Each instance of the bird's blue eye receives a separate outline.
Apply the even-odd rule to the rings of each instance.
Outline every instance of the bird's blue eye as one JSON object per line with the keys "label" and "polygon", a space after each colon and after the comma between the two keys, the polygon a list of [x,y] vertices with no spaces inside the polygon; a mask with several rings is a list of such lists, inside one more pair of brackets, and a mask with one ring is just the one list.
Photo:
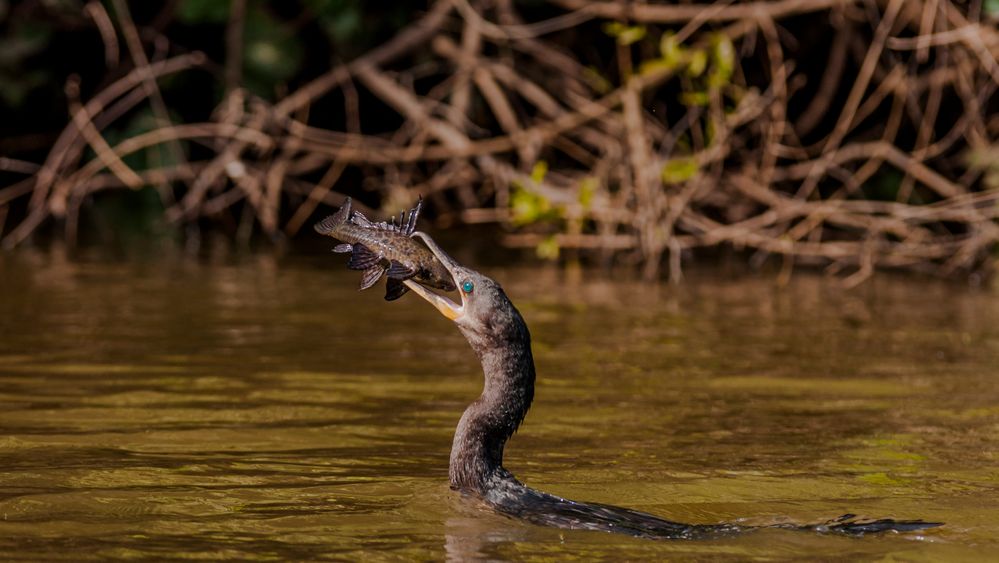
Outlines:
{"label": "bird's blue eye", "polygon": [[462,291],[467,294],[469,294],[473,292],[474,286],[473,282],[469,281],[464,281],[461,286]]}

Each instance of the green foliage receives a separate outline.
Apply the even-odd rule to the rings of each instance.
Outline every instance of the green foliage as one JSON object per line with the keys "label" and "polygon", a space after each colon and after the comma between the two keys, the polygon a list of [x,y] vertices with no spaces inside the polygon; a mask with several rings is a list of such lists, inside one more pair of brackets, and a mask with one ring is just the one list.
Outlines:
{"label": "green foliage", "polygon": [[594,197],[599,186],[599,179],[592,177],[588,177],[583,179],[579,187],[579,201],[584,210],[590,210]]}
{"label": "green foliage", "polygon": [[11,26],[7,34],[0,36],[0,97],[7,106],[20,107],[34,89],[51,80],[50,73],[40,67],[29,64],[29,59],[38,54],[47,46],[53,32],[47,23],[37,21],[24,21]]}
{"label": "green foliage", "polygon": [[990,189],[995,189],[999,188],[999,145],[994,145],[990,147],[971,149],[965,154],[965,159],[969,167],[978,170],[984,171],[984,183]]}
{"label": "green foliage", "polygon": [[550,235],[537,245],[535,250],[538,257],[547,260],[557,260],[560,254],[560,247],[556,235]]}
{"label": "green foliage", "polygon": [[675,35],[671,30],[663,33],[660,39],[659,48],[662,62],[670,68],[675,68],[681,64],[684,56],[684,50],[677,39]]}
{"label": "green foliage", "polygon": [[[510,218],[512,224],[519,227],[547,223],[561,223],[567,220],[578,221],[578,217],[570,220],[567,216],[566,206],[553,204],[548,198],[527,189],[519,182],[513,182],[510,200]],[[585,211],[590,209],[599,186],[599,180],[594,177],[587,177],[580,182],[578,190],[578,201]],[[536,254],[542,259],[555,260],[560,256],[560,246],[556,234],[550,234],[535,247]],[[531,182],[541,183],[548,172],[548,163],[542,160],[537,162],[531,171]]]}
{"label": "green foliage", "polygon": [[602,28],[607,35],[614,37],[619,45],[626,46],[631,45],[640,41],[646,36],[646,28],[640,25],[634,26],[628,26],[619,22],[613,21],[604,24]]}
{"label": "green foliage", "polygon": [[535,163],[531,175],[531,180],[536,183],[542,182],[547,174],[548,170],[548,165],[546,161],[542,160]]}
{"label": "green foliage", "polygon": [[991,16],[995,17],[999,17],[999,0],[985,0],[983,5],[983,9],[985,13]]}
{"label": "green foliage", "polygon": [[245,46],[244,62],[246,75],[245,80],[247,87],[262,97],[270,98],[274,96],[274,87],[290,79],[300,70],[304,55],[304,47],[290,25],[278,19],[259,5],[254,4],[249,7],[244,34]]}
{"label": "green foliage", "polygon": [[665,163],[661,171],[661,179],[664,184],[680,184],[696,176],[700,169],[699,165],[696,159],[692,157],[679,157],[671,159]]}
{"label": "green foliage", "polygon": [[691,53],[687,69],[687,73],[692,77],[697,77],[702,75],[707,67],[708,63],[708,56],[706,52],[702,50],[695,50]]}
{"label": "green foliage", "polygon": [[[425,8],[415,4],[399,3],[376,7],[362,0],[300,0],[301,13],[285,11],[278,3],[265,0],[247,0],[243,32],[243,84],[256,95],[273,101],[283,85],[302,73],[305,62],[306,34],[320,31],[331,44],[334,58],[341,60],[348,60],[363,53],[384,40],[385,33],[394,33],[412,21],[413,17]],[[224,34],[230,18],[232,0],[179,0],[175,12],[176,21],[185,25],[201,26]]]}
{"label": "green foliage", "polygon": [[[560,214],[547,198],[527,190],[518,182],[514,182],[510,201],[511,207],[511,221],[514,225],[521,226],[558,218]],[[542,182],[548,170],[547,162],[538,160],[532,171],[531,180],[536,183]]]}
{"label": "green foliage", "polygon": [[693,92],[683,92],[680,96],[681,102],[686,106],[698,106],[705,107],[710,104],[710,96],[708,92],[702,91],[695,91]]}
{"label": "green foliage", "polygon": [[180,0],[176,9],[176,16],[179,21],[188,24],[194,24],[223,23],[227,21],[229,17],[231,0]]}
{"label": "green foliage", "polygon": [[584,69],[584,77],[592,88],[599,93],[605,94],[611,91],[613,87],[610,81],[605,78],[597,69],[591,66],[589,66]]}
{"label": "green foliage", "polygon": [[318,22],[331,41],[335,43],[342,43],[354,40],[363,30],[363,3],[356,0],[304,0],[304,4],[316,17]]}
{"label": "green foliage", "polygon": [[692,78],[701,78],[708,72],[706,80],[698,81],[697,85],[705,89],[682,94],[685,105],[706,106],[710,100],[709,91],[720,89],[730,84],[737,60],[735,49],[730,39],[722,33],[712,35],[709,48],[687,47],[679,42],[672,31],[662,33],[659,43],[659,57],[641,62],[639,69],[640,74],[663,71],[674,71],[684,66],[686,74]]}
{"label": "green foliage", "polygon": [[722,88],[730,83],[737,59],[734,46],[729,38],[725,34],[718,33],[713,36],[711,42],[710,54],[711,62],[711,70],[708,76],[708,87],[715,89]]}

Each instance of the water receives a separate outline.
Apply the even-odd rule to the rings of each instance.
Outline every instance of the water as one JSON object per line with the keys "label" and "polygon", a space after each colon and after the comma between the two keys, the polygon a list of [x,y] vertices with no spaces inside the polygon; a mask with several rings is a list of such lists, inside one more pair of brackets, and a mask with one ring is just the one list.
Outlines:
{"label": "water", "polygon": [[114,261],[84,255],[69,259],[57,251],[0,254],[0,557],[53,560],[154,557],[266,559],[437,560],[663,559],[843,559],[974,560],[999,556],[999,297],[993,291],[885,277],[857,290],[843,293],[826,280],[802,275],[783,290],[764,279],[721,280],[715,273],[696,274],[682,289],[611,280],[601,275],[551,269],[488,269],[502,282],[532,328],[539,378],[535,406],[507,449],[507,467],[530,485],[571,498],[624,505],[682,521],[767,523],[820,521],[849,512],[870,516],[940,520],[947,526],[932,531],[858,539],[774,530],[710,541],[656,542],[606,534],[538,528],[486,512],[447,489],[447,465],[451,433],[465,405],[479,393],[481,378],[474,356],[451,324],[414,295],[385,304],[380,289],[357,293],[358,274],[342,270],[342,255],[279,259],[264,255],[194,261],[167,254],[155,259]]}

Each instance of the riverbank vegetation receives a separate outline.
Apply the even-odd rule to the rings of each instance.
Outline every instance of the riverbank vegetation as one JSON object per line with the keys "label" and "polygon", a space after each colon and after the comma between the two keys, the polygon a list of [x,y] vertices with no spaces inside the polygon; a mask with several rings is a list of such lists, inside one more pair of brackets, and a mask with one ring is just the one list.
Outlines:
{"label": "riverbank vegetation", "polygon": [[90,229],[138,229],[196,240],[201,229],[219,229],[240,242],[261,234],[274,240],[298,236],[347,196],[387,213],[409,207],[421,193],[438,225],[499,223],[507,246],[531,248],[553,259],[568,250],[602,263],[630,263],[650,278],[665,275],[679,281],[684,263],[709,248],[734,248],[755,265],[775,259],[786,278],[796,265],[817,265],[858,284],[879,267],[914,269],[949,277],[991,270],[999,240],[999,29],[999,2],[938,0],[780,0],[649,3],[603,0],[443,0],[385,8],[356,0],[301,0],[297,2],[174,0],[154,5],[123,0],[1,1],[0,103],[6,117],[0,128],[0,236],[5,249],[23,245],[47,231],[74,243]]}

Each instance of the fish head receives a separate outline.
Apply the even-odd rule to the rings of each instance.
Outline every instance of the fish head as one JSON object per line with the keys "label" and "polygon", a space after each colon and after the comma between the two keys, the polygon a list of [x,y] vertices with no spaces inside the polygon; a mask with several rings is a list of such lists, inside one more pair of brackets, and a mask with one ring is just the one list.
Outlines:
{"label": "fish head", "polygon": [[449,292],[458,289],[451,274],[445,266],[438,260],[434,260],[431,264],[430,268],[424,272],[423,281],[426,285]]}

